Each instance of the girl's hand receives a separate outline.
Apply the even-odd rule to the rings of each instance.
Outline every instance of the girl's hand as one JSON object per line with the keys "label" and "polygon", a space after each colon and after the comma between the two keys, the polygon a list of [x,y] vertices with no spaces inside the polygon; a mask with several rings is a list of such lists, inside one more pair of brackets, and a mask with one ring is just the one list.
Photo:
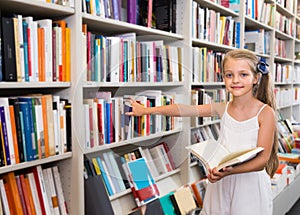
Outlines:
{"label": "girl's hand", "polygon": [[216,168],[210,169],[208,169],[208,173],[207,177],[210,182],[213,183],[217,182],[218,181],[228,175],[230,175],[230,170],[231,172],[232,167],[225,167],[227,168],[223,168],[222,171],[218,171]]}
{"label": "girl's hand", "polygon": [[124,113],[129,116],[141,116],[146,114],[146,108],[142,105],[133,99],[130,100],[130,105],[132,106],[132,110],[133,111],[129,112]]}

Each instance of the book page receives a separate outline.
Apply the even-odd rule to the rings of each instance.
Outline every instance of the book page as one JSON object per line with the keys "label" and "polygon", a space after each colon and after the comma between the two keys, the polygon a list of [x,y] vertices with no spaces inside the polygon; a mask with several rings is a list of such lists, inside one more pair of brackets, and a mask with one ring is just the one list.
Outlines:
{"label": "book page", "polygon": [[202,142],[186,147],[187,149],[191,150],[192,155],[193,154],[201,161],[206,165],[206,168],[212,168],[218,166],[218,165],[223,157],[229,154],[229,151],[221,144],[215,140],[213,139],[209,139],[209,140]]}
{"label": "book page", "polygon": [[230,154],[223,158],[221,162],[219,164],[217,169],[219,170],[225,167],[230,166],[244,162],[249,160],[253,158],[260,152],[264,150],[264,148],[262,147],[255,147],[257,148],[253,148],[240,151],[234,152]]}

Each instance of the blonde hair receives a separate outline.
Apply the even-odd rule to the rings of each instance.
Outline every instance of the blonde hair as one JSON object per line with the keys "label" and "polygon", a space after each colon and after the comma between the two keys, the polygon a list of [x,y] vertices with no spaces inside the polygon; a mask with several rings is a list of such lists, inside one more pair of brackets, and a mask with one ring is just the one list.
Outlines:
{"label": "blonde hair", "polygon": [[[222,62],[222,70],[224,73],[224,66],[229,58],[246,60],[252,72],[255,77],[260,76],[258,83],[253,86],[253,96],[262,102],[270,106],[276,112],[276,102],[273,89],[273,84],[270,83],[271,81],[270,73],[264,74],[259,74],[260,72],[257,68],[258,63],[260,62],[256,55],[250,51],[243,49],[236,49],[226,53]],[[278,146],[278,137],[277,126],[274,135],[274,140],[270,157],[265,167],[268,174],[272,177],[275,173],[279,165],[279,161],[277,156]]]}

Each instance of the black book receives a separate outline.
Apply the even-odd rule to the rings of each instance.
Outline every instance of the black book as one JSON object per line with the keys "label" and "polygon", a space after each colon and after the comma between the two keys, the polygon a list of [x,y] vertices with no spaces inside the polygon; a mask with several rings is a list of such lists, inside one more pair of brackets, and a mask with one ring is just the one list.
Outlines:
{"label": "black book", "polygon": [[16,126],[17,140],[18,144],[19,158],[20,162],[24,162],[25,161],[25,157],[24,153],[23,144],[22,132],[21,123],[20,112],[19,99],[16,97],[9,97],[9,105],[15,106],[14,107],[15,122]]}
{"label": "black book", "polygon": [[14,27],[13,18],[2,17],[2,27],[1,31],[2,35],[1,36],[3,44],[2,49],[3,47],[3,56],[2,77],[3,81],[10,81],[14,82],[17,81],[16,57],[15,50],[14,29]]}
{"label": "black book", "polygon": [[155,28],[161,30],[169,32],[173,31],[172,30],[171,26],[172,20],[171,14],[172,10],[171,0],[153,0],[153,9]]}

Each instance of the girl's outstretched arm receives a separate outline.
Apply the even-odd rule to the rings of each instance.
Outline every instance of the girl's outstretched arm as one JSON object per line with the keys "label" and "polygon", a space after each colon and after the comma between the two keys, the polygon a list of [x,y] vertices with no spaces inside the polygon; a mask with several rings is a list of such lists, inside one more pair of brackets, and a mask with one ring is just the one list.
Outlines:
{"label": "girl's outstretched arm", "polygon": [[195,105],[175,104],[167,105],[163,106],[149,107],[145,107],[141,105],[133,99],[131,100],[132,112],[127,112],[126,114],[130,116],[140,116],[148,114],[156,114],[168,116],[179,116],[183,117],[202,116],[211,116],[212,114],[212,108],[210,104],[202,105]]}

